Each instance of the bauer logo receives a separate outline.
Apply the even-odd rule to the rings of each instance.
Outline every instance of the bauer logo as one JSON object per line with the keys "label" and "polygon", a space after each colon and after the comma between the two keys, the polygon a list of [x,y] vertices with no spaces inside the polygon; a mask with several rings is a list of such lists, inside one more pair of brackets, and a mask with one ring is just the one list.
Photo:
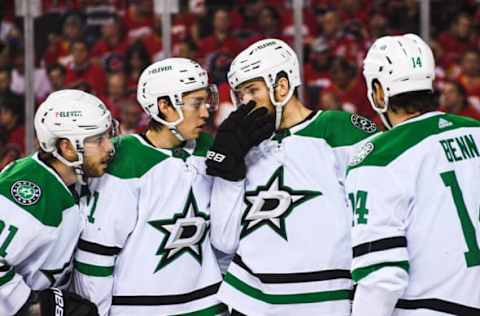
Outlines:
{"label": "bauer logo", "polygon": [[173,69],[173,67],[171,66],[164,66],[156,68],[155,68],[149,71],[149,74],[154,74],[166,71],[169,71]]}
{"label": "bauer logo", "polygon": [[82,115],[82,111],[78,111],[80,110],[76,111],[64,111],[56,112],[55,116],[58,117],[66,118],[70,118],[81,117]]}
{"label": "bauer logo", "polygon": [[39,186],[33,182],[24,180],[21,180],[14,183],[11,188],[11,193],[16,202],[22,205],[32,205],[38,202],[41,196],[41,190]]}

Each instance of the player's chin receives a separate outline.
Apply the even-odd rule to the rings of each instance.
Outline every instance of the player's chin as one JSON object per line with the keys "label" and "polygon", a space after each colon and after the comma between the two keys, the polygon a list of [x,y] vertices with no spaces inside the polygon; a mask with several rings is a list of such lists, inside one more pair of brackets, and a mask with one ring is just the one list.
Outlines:
{"label": "player's chin", "polygon": [[89,168],[86,170],[85,171],[87,177],[99,177],[103,176],[106,172],[108,165],[107,163],[99,163],[93,167]]}

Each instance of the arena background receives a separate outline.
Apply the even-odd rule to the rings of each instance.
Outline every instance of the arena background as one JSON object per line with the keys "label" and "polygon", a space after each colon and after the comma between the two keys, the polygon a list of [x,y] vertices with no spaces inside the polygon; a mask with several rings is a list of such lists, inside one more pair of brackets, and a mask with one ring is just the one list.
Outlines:
{"label": "arena background", "polygon": [[139,74],[150,63],[169,56],[177,56],[195,59],[207,68],[212,82],[219,86],[221,107],[211,118],[209,128],[212,133],[232,110],[226,76],[230,63],[237,53],[259,39],[275,37],[287,41],[301,57],[304,86],[300,96],[311,109],[333,109],[360,113],[381,124],[369,106],[361,71],[363,57],[374,39],[384,35],[411,32],[419,34],[432,45],[437,62],[435,86],[440,110],[470,116],[480,120],[480,9],[480,1],[470,0],[242,0],[237,1],[193,0],[3,0],[0,4],[0,170],[10,161],[32,152],[36,147],[33,131],[33,115],[37,106],[53,91],[68,88],[80,89],[93,93],[101,98],[120,122],[120,132],[124,134],[141,131],[148,122],[135,98],[136,84]]}

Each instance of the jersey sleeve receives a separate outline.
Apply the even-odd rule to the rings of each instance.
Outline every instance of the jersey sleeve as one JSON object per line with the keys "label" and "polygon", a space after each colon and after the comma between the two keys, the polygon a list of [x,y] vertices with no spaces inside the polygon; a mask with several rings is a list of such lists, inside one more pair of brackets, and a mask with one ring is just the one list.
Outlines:
{"label": "jersey sleeve", "polygon": [[74,288],[77,293],[98,305],[99,315],[107,315],[111,305],[113,285],[114,281],[113,276],[116,258],[121,251],[137,221],[137,210],[138,192],[137,179],[121,179],[107,174],[93,183],[91,187],[91,195],[87,202],[86,208],[87,218],[87,224],[80,238],[74,262]]}
{"label": "jersey sleeve", "polygon": [[238,246],[241,228],[241,221],[243,205],[243,198],[245,190],[245,181],[240,181],[234,182],[225,180],[219,177],[215,177],[212,190],[210,214],[211,220],[211,242],[214,247],[224,253],[231,254],[235,252]]}
{"label": "jersey sleeve", "polygon": [[54,238],[53,232],[49,231],[56,229],[46,227],[42,225],[35,220],[28,213],[6,198],[0,195],[0,315],[13,315],[25,304],[30,294],[31,290],[21,275],[14,270],[27,264],[32,257],[44,255],[43,249],[48,240]]}
{"label": "jersey sleeve", "polygon": [[352,240],[353,246],[352,279],[358,284],[353,303],[353,316],[363,315],[382,316],[392,315],[396,302],[403,294],[408,284],[409,259],[407,249],[406,229],[411,200],[408,186],[400,184],[388,167],[366,166],[350,170],[346,182],[346,189],[348,200],[353,212]]}

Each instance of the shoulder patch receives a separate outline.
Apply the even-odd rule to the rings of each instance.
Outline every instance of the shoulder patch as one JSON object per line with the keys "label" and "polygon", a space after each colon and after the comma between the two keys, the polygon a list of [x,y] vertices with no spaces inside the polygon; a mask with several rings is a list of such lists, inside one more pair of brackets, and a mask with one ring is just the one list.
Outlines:
{"label": "shoulder patch", "polygon": [[374,147],[373,143],[369,142],[363,144],[357,153],[353,156],[351,160],[348,164],[350,166],[355,166],[362,162],[369,154],[373,151]]}
{"label": "shoulder patch", "polygon": [[19,180],[14,183],[11,187],[11,193],[16,202],[22,205],[33,205],[38,202],[40,198],[42,193],[41,189],[38,185],[33,182],[25,180]]}
{"label": "shoulder patch", "polygon": [[377,128],[375,123],[372,121],[364,117],[357,114],[352,114],[351,117],[351,121],[352,125],[370,134],[377,132]]}

